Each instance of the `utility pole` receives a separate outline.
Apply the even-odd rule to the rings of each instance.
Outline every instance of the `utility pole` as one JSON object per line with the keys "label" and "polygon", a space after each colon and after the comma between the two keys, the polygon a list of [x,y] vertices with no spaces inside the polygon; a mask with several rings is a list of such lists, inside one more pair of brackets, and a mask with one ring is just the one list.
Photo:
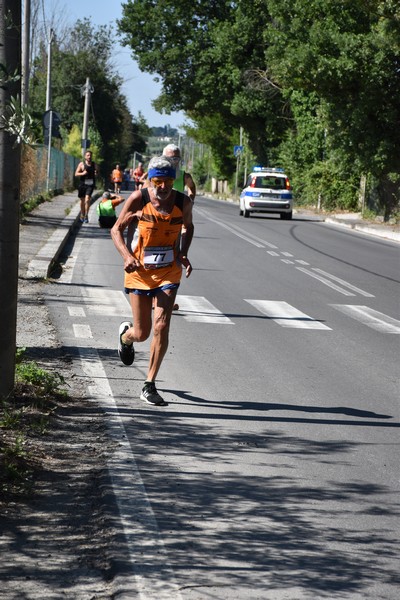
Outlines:
{"label": "utility pole", "polygon": [[22,106],[28,105],[29,97],[29,65],[30,43],[30,26],[31,0],[24,0],[24,21],[23,28],[22,51],[22,76],[21,99]]}
{"label": "utility pole", "polygon": [[237,159],[236,166],[235,187],[235,194],[239,193],[238,192],[238,174],[239,170],[240,158],[243,147],[243,129],[241,125],[240,127],[240,135],[239,148],[236,154]]}
{"label": "utility pole", "polygon": [[51,28],[50,31],[48,45],[47,68],[47,74],[46,97],[46,111],[51,110],[51,74],[52,48],[52,44],[54,36],[54,32]]}
{"label": "utility pole", "polygon": [[52,49],[52,44],[54,36],[54,32],[50,28],[50,32],[48,44],[47,71],[46,103],[46,112],[49,111],[49,119],[48,142],[47,167],[46,188],[48,193],[50,187],[50,176],[51,154],[52,132],[52,128],[53,116],[51,106],[51,71]]}
{"label": "utility pole", "polygon": [[83,157],[91,142],[88,139],[88,129],[89,119],[90,103],[91,95],[94,89],[88,77],[85,84],[82,89],[82,94],[85,98],[84,109],[83,125],[82,136],[82,149]]}
{"label": "utility pole", "polygon": [[[21,152],[20,146],[16,144],[16,136],[0,127],[0,288],[0,399],[6,398],[14,389],[16,343],[19,238],[20,178]],[[21,85],[20,80],[13,77],[14,72],[21,73],[21,0],[0,0],[0,64],[1,68],[0,103],[0,113],[6,117],[11,98],[20,94]]]}

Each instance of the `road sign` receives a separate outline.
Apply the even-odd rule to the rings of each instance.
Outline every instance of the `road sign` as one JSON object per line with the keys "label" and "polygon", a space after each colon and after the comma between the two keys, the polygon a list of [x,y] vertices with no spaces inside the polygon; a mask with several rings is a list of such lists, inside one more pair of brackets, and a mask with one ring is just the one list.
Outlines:
{"label": "road sign", "polygon": [[51,136],[54,137],[61,138],[60,130],[61,118],[60,114],[50,109],[44,112],[42,120],[43,124],[43,131],[45,140],[45,144],[48,144],[49,133],[50,129],[50,123],[51,125]]}
{"label": "road sign", "polygon": [[244,147],[243,145],[236,145],[238,146],[234,146],[234,156],[237,157],[241,155],[243,153]]}

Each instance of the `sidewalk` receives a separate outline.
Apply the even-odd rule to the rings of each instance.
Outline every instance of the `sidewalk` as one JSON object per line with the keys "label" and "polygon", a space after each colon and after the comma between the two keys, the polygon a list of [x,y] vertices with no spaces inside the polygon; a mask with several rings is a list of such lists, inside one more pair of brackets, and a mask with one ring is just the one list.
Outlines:
{"label": "sidewalk", "polygon": [[[81,225],[80,220],[80,203],[76,191],[55,197],[50,201],[42,203],[31,213],[26,216],[20,228],[19,255],[19,275],[31,278],[47,278],[59,256],[72,231]],[[93,194],[94,200],[99,196],[99,192]]]}
{"label": "sidewalk", "polygon": [[360,213],[344,213],[342,214],[339,213],[323,217],[324,222],[348,228],[363,233],[382,238],[397,242],[400,242],[400,225],[394,225],[363,220]]}

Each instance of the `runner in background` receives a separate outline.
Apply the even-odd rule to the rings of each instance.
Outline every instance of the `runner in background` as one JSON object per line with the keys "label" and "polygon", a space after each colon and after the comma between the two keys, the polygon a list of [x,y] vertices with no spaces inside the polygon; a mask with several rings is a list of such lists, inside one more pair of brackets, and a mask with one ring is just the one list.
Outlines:
{"label": "runner in background", "polygon": [[121,169],[119,164],[116,164],[116,165],[111,174],[111,180],[114,185],[114,193],[119,194],[120,192],[121,186],[123,179],[123,173]]}
{"label": "runner in background", "polygon": [[133,173],[133,177],[135,184],[135,189],[138,190],[142,187],[143,183],[141,180],[144,174],[143,165],[143,163],[139,162],[137,167],[134,169]]}
{"label": "runner in background", "polygon": [[88,223],[88,215],[92,196],[95,185],[95,178],[98,173],[97,166],[92,160],[92,152],[89,150],[85,152],[84,161],[79,163],[75,172],[75,176],[80,178],[80,183],[78,189],[78,196],[80,200],[81,211],[80,220],[83,223]]}
{"label": "runner in background", "polygon": [[173,188],[178,191],[185,192],[194,203],[196,193],[196,186],[192,177],[190,174],[181,169],[181,164],[182,162],[180,148],[174,144],[168,144],[163,151],[163,155],[170,158],[176,170],[176,177]]}

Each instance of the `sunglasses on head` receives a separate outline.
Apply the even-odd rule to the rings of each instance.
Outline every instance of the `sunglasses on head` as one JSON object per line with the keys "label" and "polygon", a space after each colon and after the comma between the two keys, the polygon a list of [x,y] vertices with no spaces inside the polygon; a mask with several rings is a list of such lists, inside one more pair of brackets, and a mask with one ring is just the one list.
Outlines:
{"label": "sunglasses on head", "polygon": [[159,187],[163,185],[163,184],[166,186],[172,186],[174,182],[174,178],[170,177],[166,177],[162,178],[155,177],[151,179],[151,182],[157,187]]}

